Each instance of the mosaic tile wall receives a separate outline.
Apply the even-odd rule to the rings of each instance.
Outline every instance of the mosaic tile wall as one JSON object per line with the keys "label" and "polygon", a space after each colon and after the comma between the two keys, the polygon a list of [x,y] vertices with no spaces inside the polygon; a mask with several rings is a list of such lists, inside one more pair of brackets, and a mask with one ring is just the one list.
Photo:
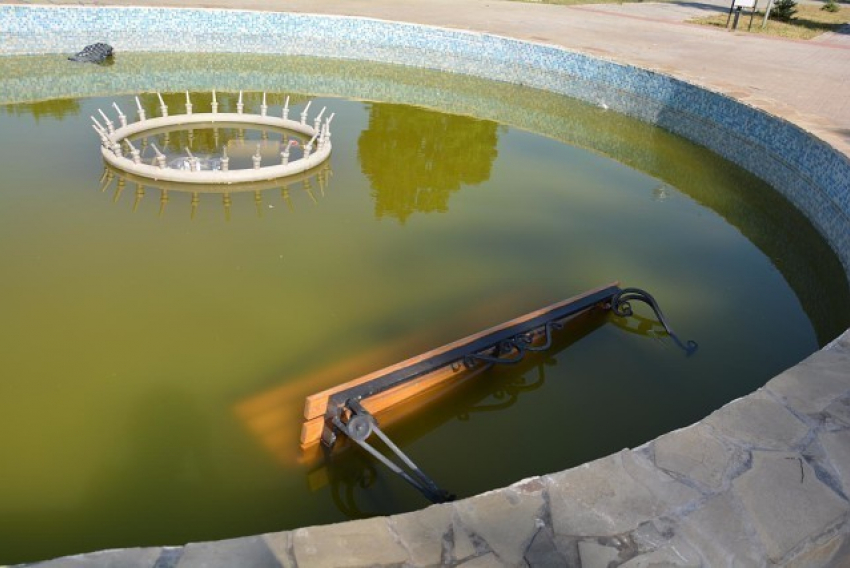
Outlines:
{"label": "mosaic tile wall", "polygon": [[790,123],[744,105],[729,98],[653,72],[600,60],[559,48],[483,34],[360,18],[219,10],[167,10],[152,8],[8,6],[0,6],[0,49],[6,56],[72,52],[97,41],[107,41],[118,51],[179,51],[292,54],[362,60],[416,66],[525,85],[575,97],[650,122],[697,142],[762,177],[805,213],[825,236],[850,272],[850,159]]}

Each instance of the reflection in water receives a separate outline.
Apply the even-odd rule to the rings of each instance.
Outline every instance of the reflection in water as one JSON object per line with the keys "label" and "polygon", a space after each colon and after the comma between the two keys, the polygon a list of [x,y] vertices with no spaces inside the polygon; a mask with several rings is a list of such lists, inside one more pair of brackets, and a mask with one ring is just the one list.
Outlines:
{"label": "reflection in water", "polygon": [[629,318],[617,317],[611,317],[609,321],[618,328],[626,332],[653,339],[662,339],[670,336],[659,321],[655,319],[632,314]]}
{"label": "reflection in water", "polygon": [[380,218],[386,216],[394,217],[403,223],[414,212],[444,212],[448,210],[448,198],[464,184],[481,184],[489,179],[493,162],[497,155],[498,123],[463,116],[449,115],[408,105],[370,105],[369,127],[360,134],[358,142],[359,157],[363,173],[368,177],[372,185],[376,216]]}
{"label": "reflection in water", "polygon": [[[184,169],[177,162],[184,160],[188,157],[187,148],[203,162],[220,156],[224,147],[230,160],[229,166],[230,170],[253,168],[251,158],[258,151],[265,164],[280,162],[282,151],[286,149],[291,153],[290,159],[294,161],[302,156],[307,139],[299,133],[272,127],[234,123],[221,121],[214,123],[195,125],[194,129],[181,125],[147,130],[141,134],[128,137],[139,149],[142,162],[156,165],[154,145],[165,155],[169,168]],[[200,169],[219,169],[210,167]]]}
{"label": "reflection in water", "polygon": [[233,185],[208,185],[161,181],[155,181],[117,170],[107,165],[100,179],[100,190],[103,194],[114,185],[112,201],[117,204],[129,184],[133,185],[133,200],[132,211],[136,211],[147,194],[146,188],[158,192],[159,205],[158,214],[161,218],[172,199],[171,191],[190,195],[189,206],[191,219],[195,218],[201,206],[201,196],[206,195],[205,200],[220,201],[220,206],[224,209],[225,220],[230,221],[233,204],[232,194],[253,194],[253,204],[258,218],[262,218],[266,209],[274,209],[278,198],[273,195],[271,190],[279,190],[279,198],[291,212],[296,209],[291,195],[293,191],[304,193],[315,206],[319,203],[319,198],[324,198],[333,173],[329,161],[312,170],[287,177],[284,184],[282,180],[273,180]]}
{"label": "reflection in water", "polygon": [[46,117],[61,120],[69,116],[75,116],[80,114],[80,107],[78,99],[67,98],[69,99],[56,99],[30,103],[22,103],[0,106],[0,108],[5,114],[18,116],[31,115],[37,123],[42,118]]}

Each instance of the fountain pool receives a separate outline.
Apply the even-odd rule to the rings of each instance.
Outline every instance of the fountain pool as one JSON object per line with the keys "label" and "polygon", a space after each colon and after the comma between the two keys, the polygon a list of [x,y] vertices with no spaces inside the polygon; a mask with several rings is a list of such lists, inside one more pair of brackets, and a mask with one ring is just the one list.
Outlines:
{"label": "fountain pool", "polygon": [[[20,562],[97,549],[218,539],[421,507],[420,496],[354,451],[329,465],[303,458],[297,446],[303,396],[611,280],[650,289],[682,335],[700,341],[700,352],[688,359],[639,317],[624,325],[598,317],[569,328],[552,351],[517,368],[501,369],[387,429],[438,482],[464,497],[526,476],[567,468],[691,423],[812,353],[846,327],[850,305],[842,266],[806,219],[756,177],[675,135],[595,106],[529,88],[384,65],[248,56],[192,56],[163,75],[178,56],[126,56],[110,68],[63,72],[57,82],[67,95],[4,104],[0,113],[0,261],[5,269],[0,288],[8,306],[0,331],[4,382],[0,388],[0,450],[6,467],[0,497],[1,562]],[[309,103],[335,109],[333,154],[327,167],[286,185],[271,184],[240,193],[183,191],[106,172],[88,116],[113,102],[130,109],[140,86],[85,93],[87,74],[108,72],[150,81],[144,104],[156,105],[155,89],[176,104],[188,89],[198,108],[210,103],[207,92],[216,87],[226,108],[244,87],[248,104],[258,105],[262,91],[269,91],[271,112],[279,113],[286,95],[298,109]],[[222,141],[274,142],[276,131],[198,128],[168,134],[171,146],[189,145],[200,154]],[[208,77],[190,71],[207,67],[251,69],[248,75]],[[44,70],[59,58],[26,58],[26,65]],[[420,84],[416,96],[387,86]],[[262,69],[289,69],[288,80]]]}

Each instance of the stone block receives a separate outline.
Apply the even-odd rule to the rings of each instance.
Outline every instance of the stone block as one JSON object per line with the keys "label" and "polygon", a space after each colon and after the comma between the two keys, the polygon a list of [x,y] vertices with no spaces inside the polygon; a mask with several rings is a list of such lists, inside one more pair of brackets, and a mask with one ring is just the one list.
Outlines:
{"label": "stone block", "polygon": [[761,390],[732,402],[711,415],[702,422],[725,436],[739,442],[746,447],[782,450],[789,450],[799,444],[808,433],[808,427],[804,424],[787,409]]}
{"label": "stone block", "polygon": [[581,568],[608,568],[611,564],[618,565],[620,562],[619,551],[617,548],[600,544],[594,541],[581,541],[578,545]]}
{"label": "stone block", "polygon": [[726,474],[735,452],[719,441],[702,423],[661,436],[652,443],[656,466],[666,471],[690,480],[711,491],[717,491],[722,488]]}
{"label": "stone block", "polygon": [[504,568],[515,566],[513,565],[507,564],[502,561],[493,553],[489,553],[472,558],[456,565],[459,568],[495,568],[506,567]]}
{"label": "stone block", "polygon": [[534,492],[517,491],[513,488],[504,488],[455,503],[456,518],[465,529],[483,539],[492,551],[509,565],[519,565],[522,561],[525,552],[538,529],[545,504],[542,491]]}
{"label": "stone block", "polygon": [[677,547],[673,545],[639,555],[620,565],[620,568],[702,568],[702,564],[699,558],[694,555],[692,551],[687,550],[682,547]]}
{"label": "stone block", "polygon": [[239,566],[243,568],[277,568],[281,566],[261,536],[250,537],[214,542],[190,544],[185,546],[175,568],[229,568],[233,566]]}
{"label": "stone block", "polygon": [[570,561],[559,550],[551,527],[546,526],[540,528],[535,535],[525,553],[524,558],[526,565],[530,567],[543,566],[570,566]]}
{"label": "stone block", "polygon": [[137,548],[131,549],[111,550],[60,558],[37,564],[38,568],[153,568],[163,550],[159,548]]}
{"label": "stone block", "polygon": [[824,451],[828,462],[833,468],[840,480],[845,495],[850,495],[850,430],[843,430],[832,432],[824,432],[819,435],[819,440]]}
{"label": "stone block", "polygon": [[453,524],[451,556],[457,562],[476,557],[479,553],[471,535],[457,522]]}
{"label": "stone block", "polygon": [[631,550],[626,549],[630,554],[623,566],[699,566],[702,562],[700,556],[687,540],[681,535],[680,518],[673,516],[664,516],[642,524],[631,534]]}
{"label": "stone block", "polygon": [[184,547],[165,547],[162,551],[153,568],[175,568],[177,565],[184,552]]}
{"label": "stone block", "polygon": [[833,536],[821,542],[816,542],[785,564],[782,568],[830,568],[850,566],[850,536],[845,532]]}
{"label": "stone block", "polygon": [[589,536],[611,536],[633,530],[641,523],[664,514],[693,501],[699,497],[699,492],[677,481],[652,465],[649,460],[633,452],[625,450],[617,454],[545,478],[548,488],[553,529],[556,535]]}
{"label": "stone block", "polygon": [[384,518],[375,518],[338,524],[297,529],[293,534],[293,545],[295,560],[299,566],[308,566],[312,568],[342,568],[369,565],[378,566],[386,564],[400,564],[409,561],[407,553],[400,543],[395,540]]}
{"label": "stone block", "polygon": [[437,565],[441,564],[444,543],[452,529],[452,505],[435,505],[419,511],[390,517],[388,521],[399,539],[408,552],[411,563],[418,566]]}
{"label": "stone block", "polygon": [[847,512],[848,503],[829,488],[818,480],[813,470],[799,454],[787,452],[754,452],[752,468],[733,481],[733,493],[740,500],[751,522],[771,561],[777,562],[805,540],[821,535]]}
{"label": "stone block", "polygon": [[680,521],[679,531],[688,540],[706,561],[706,566],[721,568],[760,568],[765,566],[764,554],[757,539],[730,492],[726,492],[711,498]]}
{"label": "stone block", "polygon": [[286,532],[270,533],[262,536],[262,537],[269,549],[278,561],[282,568],[296,568],[293,549],[293,534],[290,530]]}
{"label": "stone block", "polygon": [[827,416],[840,425],[842,423],[847,426],[850,426],[850,396],[843,396],[836,399],[823,410]]}
{"label": "stone block", "polygon": [[802,413],[812,415],[820,412],[850,388],[850,352],[840,349],[832,349],[817,352],[801,363],[785,371],[767,383],[766,388],[778,395],[792,408]]}

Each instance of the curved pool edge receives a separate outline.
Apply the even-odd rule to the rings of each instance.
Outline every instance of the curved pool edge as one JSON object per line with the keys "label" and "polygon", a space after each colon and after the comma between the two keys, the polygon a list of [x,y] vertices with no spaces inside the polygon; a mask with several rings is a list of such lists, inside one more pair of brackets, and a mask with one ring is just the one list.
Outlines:
{"label": "curved pool edge", "polygon": [[[566,471],[536,477],[468,499],[407,514],[180,547],[107,551],[47,561],[40,566],[203,566],[520,565],[605,565],[610,562],[632,566],[660,563],[677,566],[769,565],[828,566],[850,561],[850,330],[838,339],[751,394],[730,403],[694,425],[664,435],[641,446]],[[766,179],[807,215],[830,242],[849,273],[850,163],[847,156],[791,123],[680,80],[637,68],[598,60],[564,49],[489,35],[373,20],[270,13],[229,12],[226,23],[207,10],[179,11],[180,18],[150,18],[163,11],[125,8],[128,41],[116,49],[142,48],[149,29],[168,37],[168,25],[185,26],[188,17],[215,31],[231,25],[254,32],[240,47],[245,50],[262,49],[257,37],[284,29],[287,40],[321,32],[327,41],[303,56],[336,49],[357,30],[358,52],[380,61],[422,66],[523,83],[588,100],[662,126],[710,148]],[[81,25],[117,26],[114,8],[75,8],[77,16],[63,8],[0,6],[4,33],[16,26],[17,39],[31,37],[35,53],[67,52]],[[196,38],[171,48],[178,50],[205,50]],[[54,34],[34,33],[48,18]],[[575,76],[596,86],[590,90],[569,80]]]}

